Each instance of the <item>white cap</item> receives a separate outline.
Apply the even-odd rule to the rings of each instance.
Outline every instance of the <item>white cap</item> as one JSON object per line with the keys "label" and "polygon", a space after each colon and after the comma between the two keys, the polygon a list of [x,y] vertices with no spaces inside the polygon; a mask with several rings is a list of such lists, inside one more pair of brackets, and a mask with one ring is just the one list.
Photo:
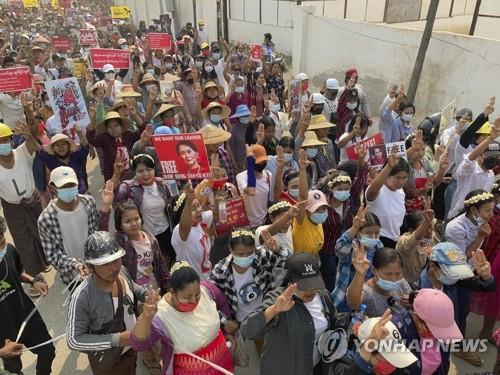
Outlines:
{"label": "white cap", "polygon": [[[385,327],[389,333],[384,339],[378,342],[378,347],[376,348],[380,355],[391,364],[397,368],[406,368],[418,360],[416,356],[405,346],[400,333],[395,325],[389,320],[385,325]],[[366,341],[370,335],[375,325],[381,318],[377,317],[378,318],[372,318],[365,320],[359,328],[358,333],[358,337],[361,342]],[[371,348],[370,343],[367,346]]]}
{"label": "white cap", "polygon": [[50,174],[50,183],[54,184],[56,188],[60,188],[65,185],[69,183],[73,183],[78,185],[78,180],[75,171],[70,167],[65,166],[61,166],[52,170]]}
{"label": "white cap", "polygon": [[113,65],[109,64],[105,64],[103,67],[103,72],[106,73],[110,72],[111,71],[115,71],[115,69]]}
{"label": "white cap", "polygon": [[320,93],[313,93],[310,98],[310,102],[311,100],[313,104],[324,104],[325,102],[325,97]]}
{"label": "white cap", "polygon": [[309,78],[306,74],[301,72],[302,73],[296,74],[298,75],[294,78],[297,80],[308,80]]}
{"label": "white cap", "polygon": [[328,79],[327,78],[326,85],[326,89],[338,90],[340,88],[339,83],[336,79],[332,78]]}
{"label": "white cap", "polygon": [[127,40],[124,38],[120,38],[117,43],[120,45],[123,44],[127,43]]}

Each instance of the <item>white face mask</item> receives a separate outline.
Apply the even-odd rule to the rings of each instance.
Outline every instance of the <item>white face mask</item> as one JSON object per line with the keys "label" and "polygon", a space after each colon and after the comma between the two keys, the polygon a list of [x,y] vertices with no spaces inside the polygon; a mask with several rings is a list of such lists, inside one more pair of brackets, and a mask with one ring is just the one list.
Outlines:
{"label": "white face mask", "polygon": [[410,123],[413,119],[413,114],[403,114],[401,117],[403,121]]}
{"label": "white face mask", "polygon": [[242,93],[240,94],[244,93],[245,89],[243,86],[238,86],[236,87],[235,87],[234,91],[237,93]]}
{"label": "white face mask", "polygon": [[105,80],[109,81],[114,79],[115,77],[115,73],[111,72],[107,73],[105,75]]}
{"label": "white face mask", "polygon": [[147,84],[146,89],[150,94],[153,90],[154,85],[148,85]]}
{"label": "white face mask", "polygon": [[353,110],[357,108],[358,104],[356,103],[347,103],[346,106],[348,109]]}
{"label": "white face mask", "polygon": [[214,69],[213,66],[209,65],[211,66],[205,66],[205,70],[207,73],[211,73]]}

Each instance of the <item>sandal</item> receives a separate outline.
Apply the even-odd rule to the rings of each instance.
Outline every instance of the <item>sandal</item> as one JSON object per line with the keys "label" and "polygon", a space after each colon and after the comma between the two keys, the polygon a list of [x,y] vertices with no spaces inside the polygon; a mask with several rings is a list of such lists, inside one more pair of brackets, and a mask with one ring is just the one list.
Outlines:
{"label": "sandal", "polygon": [[151,375],[160,375],[161,373],[162,368],[160,364],[157,362],[152,360],[152,361],[144,359],[143,362],[143,363],[147,368]]}
{"label": "sandal", "polygon": [[465,352],[461,351],[459,352],[454,352],[455,356],[462,359],[470,364],[478,367],[482,367],[484,364],[484,360],[480,357],[474,353],[470,352]]}

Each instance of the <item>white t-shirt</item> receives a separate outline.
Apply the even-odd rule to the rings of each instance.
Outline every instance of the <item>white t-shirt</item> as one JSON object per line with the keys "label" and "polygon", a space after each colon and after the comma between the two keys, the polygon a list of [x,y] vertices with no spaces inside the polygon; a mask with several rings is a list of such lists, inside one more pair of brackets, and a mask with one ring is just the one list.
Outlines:
{"label": "white t-shirt", "polygon": [[4,93],[0,93],[0,111],[3,116],[3,123],[4,123],[13,129],[16,125],[16,121],[26,122],[26,120],[23,107],[20,99],[20,95],[18,95],[14,98],[8,94]]}
{"label": "white t-shirt", "polygon": [[327,121],[331,121],[330,120],[332,113],[336,113],[337,112],[338,102],[338,95],[334,100],[330,100],[325,97],[325,102],[323,111],[323,115],[326,117]]}
{"label": "white t-shirt", "polygon": [[[275,234],[274,236],[279,242],[282,248],[284,248],[290,251],[291,255],[294,253],[292,234],[291,226],[290,226],[285,234],[280,232]],[[266,230],[270,225],[265,225],[258,227],[255,232],[255,235],[257,243],[261,242],[258,242],[262,231]]]}
{"label": "white t-shirt", "polygon": [[153,271],[153,252],[149,238],[145,234],[142,240],[137,241],[131,240],[136,252],[137,262],[137,273],[135,282],[139,285],[147,287],[148,285],[152,285],[155,289],[157,285]]}
{"label": "white t-shirt", "polygon": [[171,242],[177,256],[177,261],[187,261],[194,270],[195,270],[202,280],[207,280],[211,270],[211,263],[209,258],[211,247],[211,241],[205,229],[211,225],[213,220],[213,215],[212,211],[204,211],[202,214],[202,223],[192,227],[190,232],[186,241],[183,241],[180,236],[180,223],[173,230]]}
{"label": "white t-shirt", "polygon": [[[314,298],[311,302],[304,302],[305,306],[309,312],[313,320],[315,331],[315,343],[321,335],[327,330],[328,326],[328,321],[325,316],[323,312],[324,308],[323,303],[319,294],[316,294]],[[316,345],[314,345],[313,360],[314,367],[318,364],[321,358],[320,353]]]}
{"label": "white t-shirt", "polygon": [[255,283],[253,275],[253,267],[249,267],[243,274],[238,273],[233,267],[233,273],[238,301],[238,305],[236,313],[236,320],[241,323],[249,314],[255,311],[261,305],[263,298],[262,292],[258,285]]}
{"label": "white t-shirt", "polygon": [[88,236],[88,215],[82,202],[80,200],[78,206],[72,211],[67,211],[63,210],[56,205],[54,205],[57,212],[57,217],[62,235],[64,249],[69,258],[84,259],[84,245]]}
{"label": "white t-shirt", "polygon": [[[125,288],[124,293],[123,307],[124,311],[124,322],[126,327],[126,331],[131,331],[135,325],[137,321],[134,313],[129,314],[129,306],[126,296],[127,296],[129,301],[134,302],[134,296],[128,285],[128,283],[124,280],[122,280],[122,288]],[[118,297],[113,297],[114,312],[116,313],[118,306]],[[122,354],[129,350],[131,348],[128,346],[123,348]]]}
{"label": "white t-shirt", "polygon": [[35,184],[32,170],[35,153],[30,154],[25,143],[13,150],[14,156],[14,165],[11,169],[7,169],[0,165],[0,198],[12,204],[18,204],[23,198],[31,198],[35,191]]}
{"label": "white t-shirt", "polygon": [[144,186],[144,192],[141,210],[144,222],[144,228],[153,234],[156,235],[163,233],[168,227],[168,221],[165,209],[165,202],[160,193],[157,184],[155,183],[150,186]]}
{"label": "white t-shirt", "polygon": [[406,210],[405,207],[405,194],[402,188],[396,191],[392,191],[385,185],[382,186],[376,199],[372,202],[368,202],[368,211],[374,213],[379,218],[381,225],[380,235],[388,238],[394,241],[397,241],[400,235],[400,228],[403,223]]}
{"label": "white t-shirt", "polygon": [[[365,137],[360,137],[356,136],[351,139],[347,143],[344,147],[340,149],[340,160],[339,164],[340,164],[349,160],[347,152],[347,148],[348,148],[363,140],[367,138],[365,134]],[[346,131],[341,137],[341,139],[347,136],[350,134]],[[367,162],[369,157],[367,153],[366,158]]]}
{"label": "white t-shirt", "polygon": [[216,73],[219,85],[223,87],[226,94],[228,93],[228,86],[227,82],[224,77],[225,60],[222,58],[218,60],[218,63],[213,65],[215,73]]}
{"label": "white t-shirt", "polygon": [[261,178],[256,180],[255,196],[252,196],[242,193],[247,186],[247,171],[243,171],[236,176],[238,188],[244,199],[248,218],[251,226],[253,228],[260,226],[265,220],[267,213],[267,209],[270,192],[270,188],[272,179],[272,173],[268,171],[264,171]]}

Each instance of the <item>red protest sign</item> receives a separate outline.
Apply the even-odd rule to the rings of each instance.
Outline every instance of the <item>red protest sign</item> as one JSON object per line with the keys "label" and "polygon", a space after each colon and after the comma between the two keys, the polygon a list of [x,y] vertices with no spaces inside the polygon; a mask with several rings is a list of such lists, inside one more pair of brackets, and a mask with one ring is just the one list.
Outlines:
{"label": "red protest sign", "polygon": [[53,36],[51,40],[53,46],[55,50],[60,51],[68,51],[72,49],[72,42],[71,38],[67,37],[55,36]]}
{"label": "red protest sign", "polygon": [[89,51],[90,57],[92,64],[92,69],[102,69],[105,64],[111,64],[116,69],[129,69],[130,65],[130,56],[128,50],[109,49],[91,48]]}
{"label": "red protest sign", "polygon": [[62,8],[67,9],[71,8],[71,0],[59,0],[59,7]]}
{"label": "red protest sign", "polygon": [[88,29],[80,29],[79,32],[79,42],[80,46],[97,46],[97,32],[96,30]]}
{"label": "red protest sign", "polygon": [[251,45],[250,56],[251,58],[257,60],[261,60],[263,52],[262,45],[257,44],[253,44]]}
{"label": "red protest sign", "polygon": [[356,142],[356,144],[351,146],[346,149],[347,155],[349,160],[357,160],[358,156],[357,157],[356,145],[363,144],[367,149],[372,146],[383,144],[383,138],[381,133],[378,133],[373,136],[359,142]]}
{"label": "red protest sign", "polygon": [[18,67],[12,68],[0,69],[0,92],[17,92],[26,90],[30,90],[33,88],[32,77],[31,72],[29,67]]}
{"label": "red protest sign", "polygon": [[169,49],[171,46],[171,39],[169,34],[165,33],[149,33],[147,36],[148,40],[148,44],[150,49]]}
{"label": "red protest sign", "polygon": [[157,136],[153,136],[152,140],[162,167],[164,173],[164,177],[169,180],[176,179],[174,180],[202,179],[211,177],[210,167],[207,154],[202,135],[201,133],[187,133],[185,134],[177,134]]}
{"label": "red protest sign", "polygon": [[245,206],[244,201],[242,197],[236,197],[226,201],[226,214],[227,220],[223,223],[219,221],[214,221],[215,230],[217,235],[222,235],[232,230],[233,228],[249,226],[249,221],[247,215]]}

